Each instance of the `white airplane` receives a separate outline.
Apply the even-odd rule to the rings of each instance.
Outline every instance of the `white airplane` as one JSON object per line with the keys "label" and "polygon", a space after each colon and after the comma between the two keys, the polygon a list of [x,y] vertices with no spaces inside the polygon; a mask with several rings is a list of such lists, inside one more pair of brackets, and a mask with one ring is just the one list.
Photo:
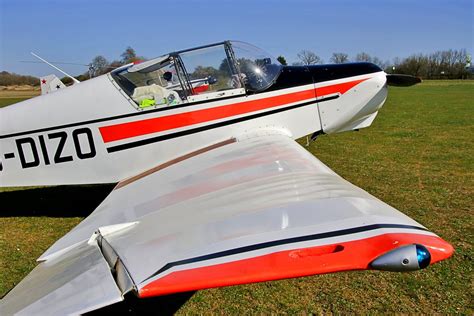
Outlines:
{"label": "white airplane", "polygon": [[1,186],[55,185],[117,182],[116,187],[93,213],[41,255],[37,267],[1,300],[0,314],[81,314],[121,301],[126,293],[142,298],[208,288],[349,270],[376,269],[390,271],[409,271],[421,269],[453,255],[452,246],[422,225],[343,179],[295,142],[296,138],[356,130],[370,126],[387,97],[387,85],[409,86],[421,81],[415,77],[387,74],[373,63],[303,66],[283,66],[262,50],[242,42],[227,41],[175,52],[138,64],[131,64],[79,84],[0,109]]}

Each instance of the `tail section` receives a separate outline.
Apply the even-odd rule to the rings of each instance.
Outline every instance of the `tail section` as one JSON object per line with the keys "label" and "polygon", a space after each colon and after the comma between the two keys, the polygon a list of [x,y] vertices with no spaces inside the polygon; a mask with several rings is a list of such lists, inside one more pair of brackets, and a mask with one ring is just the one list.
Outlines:
{"label": "tail section", "polygon": [[40,78],[41,92],[42,95],[52,93],[60,89],[67,88],[64,84],[56,75],[52,74],[51,75],[45,76]]}

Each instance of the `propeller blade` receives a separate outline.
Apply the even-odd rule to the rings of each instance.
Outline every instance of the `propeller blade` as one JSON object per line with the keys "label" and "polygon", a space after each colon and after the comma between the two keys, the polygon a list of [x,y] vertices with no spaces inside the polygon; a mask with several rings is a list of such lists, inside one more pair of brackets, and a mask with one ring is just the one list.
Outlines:
{"label": "propeller blade", "polygon": [[395,86],[404,87],[411,86],[422,82],[421,78],[409,75],[397,74],[387,74],[387,84],[391,86]]}

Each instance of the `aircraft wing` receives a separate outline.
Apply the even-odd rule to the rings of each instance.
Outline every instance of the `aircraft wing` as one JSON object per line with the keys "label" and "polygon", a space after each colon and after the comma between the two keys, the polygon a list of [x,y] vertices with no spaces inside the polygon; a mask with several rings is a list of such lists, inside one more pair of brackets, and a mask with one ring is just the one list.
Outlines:
{"label": "aircraft wing", "polygon": [[122,181],[90,216],[57,242],[41,256],[39,265],[1,301],[0,314],[40,312],[44,314],[82,313],[121,300],[125,292],[134,291],[140,298],[207,288],[350,270],[375,268],[400,271],[417,269],[451,256],[453,250],[450,245],[415,221],[340,177],[293,140],[283,135],[268,135],[239,140],[230,139],[157,166],[143,173]]}

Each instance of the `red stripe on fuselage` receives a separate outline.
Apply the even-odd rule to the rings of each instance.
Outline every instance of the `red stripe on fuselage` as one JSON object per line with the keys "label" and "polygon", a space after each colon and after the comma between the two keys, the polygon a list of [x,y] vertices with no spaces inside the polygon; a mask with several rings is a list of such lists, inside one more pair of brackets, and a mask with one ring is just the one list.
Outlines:
{"label": "red stripe on fuselage", "polygon": [[342,271],[368,269],[370,264],[374,259],[388,251],[407,244],[417,243],[426,246],[431,254],[431,264],[451,256],[453,252],[452,246],[437,236],[406,233],[391,233],[364,239],[328,245],[292,250],[282,251],[251,258],[174,272],[150,282],[139,290],[139,297],[149,297],[208,288],[242,284],[327,273]]}
{"label": "red stripe on fuselage", "polygon": [[339,84],[320,87],[316,88],[316,91],[317,97],[321,97],[337,93],[343,94],[347,92],[347,91],[361,82],[362,82],[368,79],[362,79],[360,80],[352,81],[344,83]]}
{"label": "red stripe on fuselage", "polygon": [[98,128],[105,143],[169,130],[193,125],[258,111],[280,106],[287,104],[314,99],[316,97],[315,90],[319,97],[330,94],[339,93],[343,94],[348,90],[366,79],[362,79],[333,85],[275,96],[257,100],[247,101],[209,108],[154,118],[131,122],[122,123]]}

